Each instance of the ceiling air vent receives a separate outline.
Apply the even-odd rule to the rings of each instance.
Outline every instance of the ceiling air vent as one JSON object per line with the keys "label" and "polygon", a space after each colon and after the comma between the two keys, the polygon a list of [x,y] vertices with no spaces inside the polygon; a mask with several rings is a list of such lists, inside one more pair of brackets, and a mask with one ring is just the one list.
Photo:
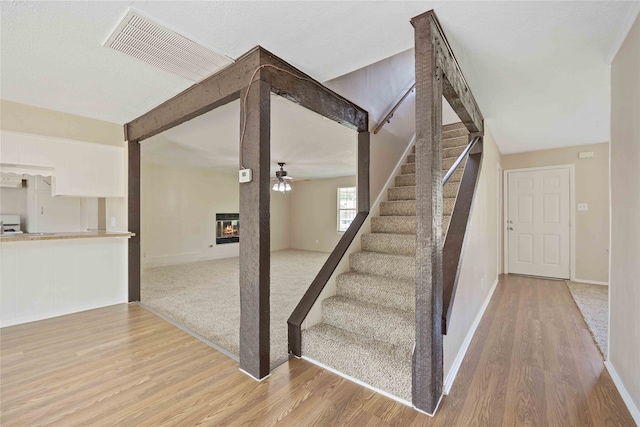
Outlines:
{"label": "ceiling air vent", "polygon": [[233,62],[231,59],[214,52],[130,10],[104,45],[171,73],[193,81],[197,82]]}

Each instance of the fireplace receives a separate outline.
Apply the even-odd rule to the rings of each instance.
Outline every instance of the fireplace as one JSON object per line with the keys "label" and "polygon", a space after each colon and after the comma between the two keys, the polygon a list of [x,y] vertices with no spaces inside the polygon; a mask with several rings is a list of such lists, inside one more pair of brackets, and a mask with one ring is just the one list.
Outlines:
{"label": "fireplace", "polygon": [[239,234],[240,230],[239,221],[239,213],[222,213],[220,214],[216,214],[216,244],[222,244],[239,242]]}

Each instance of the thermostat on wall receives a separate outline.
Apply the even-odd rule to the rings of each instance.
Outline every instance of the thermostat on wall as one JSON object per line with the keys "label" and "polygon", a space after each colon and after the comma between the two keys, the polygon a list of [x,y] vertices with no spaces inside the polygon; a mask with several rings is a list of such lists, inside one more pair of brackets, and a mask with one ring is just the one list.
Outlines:
{"label": "thermostat on wall", "polygon": [[250,169],[241,169],[239,172],[239,182],[242,183],[247,183],[252,181],[252,170]]}

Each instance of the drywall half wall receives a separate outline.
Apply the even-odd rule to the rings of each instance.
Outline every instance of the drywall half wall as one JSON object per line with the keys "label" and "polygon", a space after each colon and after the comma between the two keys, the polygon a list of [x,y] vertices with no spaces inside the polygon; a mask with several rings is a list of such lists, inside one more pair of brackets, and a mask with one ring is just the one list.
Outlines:
{"label": "drywall half wall", "polygon": [[[143,267],[178,264],[203,260],[224,258],[238,256],[239,243],[216,244],[216,213],[239,213],[239,186],[237,174],[218,173],[194,169],[184,169],[143,161],[141,165],[141,244]],[[290,247],[290,234],[291,200],[288,194],[275,194],[271,194],[271,250],[286,249]]]}
{"label": "drywall half wall", "polygon": [[609,344],[608,367],[619,389],[638,425],[640,425],[640,220],[640,35],[640,19],[639,15],[613,62],[611,70],[611,224],[611,243]]}
{"label": "drywall half wall", "polygon": [[470,221],[464,243],[462,263],[447,334],[444,338],[444,368],[445,390],[449,389],[466,351],[479,320],[498,279],[497,260],[499,249],[497,222],[499,213],[497,184],[499,179],[497,167],[501,160],[501,155],[492,136],[490,122],[485,120],[485,130],[482,165],[472,208]]}
{"label": "drywall half wall", "polygon": [[[324,179],[320,179],[295,183],[291,196],[291,223],[292,227],[291,242],[291,247],[295,249],[324,252],[332,252],[342,236],[337,230],[337,192],[339,187],[351,187],[356,186],[356,176]],[[276,197],[272,196],[272,200]]]}
{"label": "drywall half wall", "polygon": [[[5,100],[0,100],[0,129],[42,135],[88,142],[126,147],[122,125],[80,116],[13,102]],[[128,222],[127,203],[127,197],[106,199],[107,230],[126,231]],[[127,152],[125,148],[125,172],[127,169]],[[111,227],[111,218],[115,218],[116,225]]]}
{"label": "drywall half wall", "polygon": [[[570,164],[575,164],[575,204],[588,204],[588,211],[575,211],[575,261],[576,265],[575,280],[582,280],[604,284],[608,283],[609,233],[609,143],[602,143],[556,149],[505,155],[501,158],[504,170]],[[582,152],[593,152],[593,157],[580,159],[578,155]]]}

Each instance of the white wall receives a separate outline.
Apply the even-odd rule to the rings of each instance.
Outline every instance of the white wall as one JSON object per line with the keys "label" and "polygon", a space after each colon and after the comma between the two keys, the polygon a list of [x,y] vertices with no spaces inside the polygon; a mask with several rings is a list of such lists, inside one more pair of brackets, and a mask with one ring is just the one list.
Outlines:
{"label": "white wall", "polygon": [[611,141],[610,145],[611,171],[611,233],[609,351],[607,364],[636,422],[640,424],[640,152],[640,18],[638,17],[612,64],[611,73]]}
{"label": "white wall", "polygon": [[342,236],[337,230],[337,188],[356,186],[356,176],[334,178],[313,180],[305,182],[296,182],[291,196],[292,223],[291,247],[297,249],[324,252],[332,252]]}
{"label": "white wall", "polygon": [[462,263],[454,303],[447,334],[444,338],[444,367],[445,389],[449,388],[453,380],[453,375],[457,371],[475,329],[498,278],[498,257],[500,253],[500,243],[498,239],[498,216],[500,212],[498,205],[498,178],[497,166],[502,158],[491,133],[489,121],[485,121],[485,130],[483,159],[469,226],[465,240]]}
{"label": "white wall", "polygon": [[[222,174],[199,170],[177,168],[144,161],[141,164],[141,240],[143,265],[147,267],[182,263],[238,256],[239,250],[239,243],[216,244],[216,213],[239,213],[239,186],[237,174]],[[290,195],[271,192],[271,250],[288,249],[291,245],[291,202]]]}
{"label": "white wall", "polygon": [[[358,105],[368,111],[371,131],[371,201],[375,200],[382,191],[386,191],[384,185],[415,133],[415,94],[411,93],[395,113],[390,123],[386,124],[378,134],[373,135],[373,130],[376,126],[412,84],[415,78],[415,65],[414,50],[410,49],[406,51],[324,83],[324,84]],[[443,124],[456,123],[460,120],[443,97]]]}

